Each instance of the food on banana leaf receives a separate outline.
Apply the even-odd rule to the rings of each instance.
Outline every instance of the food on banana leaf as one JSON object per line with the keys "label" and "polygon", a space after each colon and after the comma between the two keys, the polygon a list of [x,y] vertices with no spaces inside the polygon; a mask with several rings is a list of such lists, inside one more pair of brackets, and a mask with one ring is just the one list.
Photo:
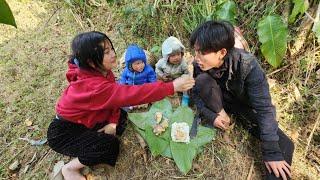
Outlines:
{"label": "food on banana leaf", "polygon": [[155,119],[158,125],[161,121],[162,119],[162,112],[156,112],[155,115]]}
{"label": "food on banana leaf", "polygon": [[159,124],[158,124],[154,126],[153,131],[155,134],[156,135],[158,136],[159,135],[166,130],[165,129],[164,127],[163,127]]}
{"label": "food on banana leaf", "polygon": [[180,142],[189,143],[190,141],[189,133],[189,129],[190,129],[188,124],[184,122],[178,123],[176,122],[172,124],[171,133],[171,137],[174,142]]}
{"label": "food on banana leaf", "polygon": [[164,118],[160,124],[162,127],[166,129],[167,128],[169,124],[169,120],[166,118]]}

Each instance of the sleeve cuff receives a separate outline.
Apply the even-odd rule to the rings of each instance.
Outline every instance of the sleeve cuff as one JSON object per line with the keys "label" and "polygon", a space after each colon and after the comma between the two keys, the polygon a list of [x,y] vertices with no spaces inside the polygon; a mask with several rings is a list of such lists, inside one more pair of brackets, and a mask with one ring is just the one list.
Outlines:
{"label": "sleeve cuff", "polygon": [[266,161],[280,161],[284,160],[284,158],[279,145],[278,141],[262,141],[261,145],[262,151],[263,160]]}

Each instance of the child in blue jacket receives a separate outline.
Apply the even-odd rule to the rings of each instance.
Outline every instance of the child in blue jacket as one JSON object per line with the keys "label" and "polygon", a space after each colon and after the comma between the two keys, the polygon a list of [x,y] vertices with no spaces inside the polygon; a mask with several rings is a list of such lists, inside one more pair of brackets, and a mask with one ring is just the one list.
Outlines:
{"label": "child in blue jacket", "polygon": [[119,83],[121,84],[134,85],[140,85],[146,83],[150,83],[155,82],[157,81],[156,76],[156,74],[153,69],[146,61],[146,56],[142,48],[135,44],[131,44],[133,45],[129,45],[126,51],[125,58],[126,67],[125,68],[121,75]]}

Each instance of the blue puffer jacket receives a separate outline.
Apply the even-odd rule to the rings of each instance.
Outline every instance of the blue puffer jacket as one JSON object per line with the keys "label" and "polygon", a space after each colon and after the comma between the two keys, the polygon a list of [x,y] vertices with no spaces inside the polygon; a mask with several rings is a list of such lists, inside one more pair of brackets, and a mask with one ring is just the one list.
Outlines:
{"label": "blue puffer jacket", "polygon": [[[152,67],[146,63],[146,56],[143,50],[138,46],[134,44],[128,47],[125,56],[126,67],[122,73],[120,78],[119,83],[123,84],[134,85],[141,85],[141,84],[154,82],[158,79],[156,79],[156,75]],[[136,61],[137,60],[142,60],[145,64],[145,66],[142,72],[137,72],[132,69],[132,63]]]}

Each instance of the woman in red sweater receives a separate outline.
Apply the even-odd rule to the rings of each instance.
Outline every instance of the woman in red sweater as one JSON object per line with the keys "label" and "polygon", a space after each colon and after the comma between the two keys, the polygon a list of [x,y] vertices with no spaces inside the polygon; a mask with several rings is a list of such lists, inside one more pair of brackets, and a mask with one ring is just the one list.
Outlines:
{"label": "woman in red sweater", "polygon": [[130,106],[148,103],[160,100],[169,95],[171,95],[175,92],[183,92],[193,87],[194,83],[194,79],[185,76],[168,83],[158,82],[135,86],[121,85],[117,83],[111,70],[116,66],[116,57],[114,48],[109,38],[104,33],[92,31],[80,34],[75,37],[72,42],[72,55],[68,63],[69,68],[66,74],[69,84],[62,94],[56,105],[56,116],[50,125],[47,133],[49,145],[56,152],[76,158],[65,165],[62,169],[62,173],[65,179],[86,179],[80,174],[79,170],[84,167],[104,163],[114,166],[116,162],[119,151],[119,140],[115,135],[121,135],[123,131],[127,115],[120,107]]}

